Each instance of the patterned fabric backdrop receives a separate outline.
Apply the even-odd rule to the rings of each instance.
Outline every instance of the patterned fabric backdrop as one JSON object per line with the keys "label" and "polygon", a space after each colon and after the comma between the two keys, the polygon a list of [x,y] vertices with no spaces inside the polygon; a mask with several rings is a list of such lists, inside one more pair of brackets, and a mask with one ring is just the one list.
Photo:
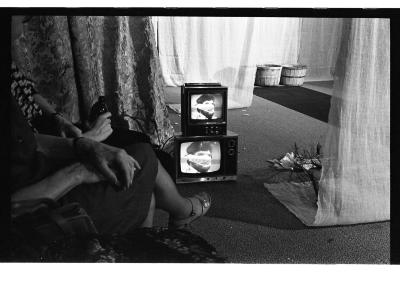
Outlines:
{"label": "patterned fabric backdrop", "polygon": [[87,119],[92,105],[97,99],[99,95],[105,95],[107,104],[113,116],[113,124],[146,133],[150,136],[153,143],[160,145],[173,134],[173,128],[168,118],[168,114],[164,99],[165,95],[163,80],[161,74],[159,59],[156,50],[154,31],[149,17],[95,16],[33,16],[24,25],[24,33],[19,40],[17,55],[21,63],[19,67],[29,74],[36,82],[38,91],[52,104],[74,122],[83,122]]}

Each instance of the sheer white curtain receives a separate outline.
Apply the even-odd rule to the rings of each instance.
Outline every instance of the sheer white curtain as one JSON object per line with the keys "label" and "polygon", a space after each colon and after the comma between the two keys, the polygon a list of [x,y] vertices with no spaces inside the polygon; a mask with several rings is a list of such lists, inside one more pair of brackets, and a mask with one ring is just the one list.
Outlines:
{"label": "sheer white curtain", "polygon": [[390,24],[389,19],[346,19],[343,24],[342,43],[335,72],[334,96],[332,100],[329,118],[329,130],[324,149],[324,156],[328,159],[324,162],[321,180],[317,214],[313,225],[323,225],[346,224],[386,220],[390,218],[390,30]]}
{"label": "sheer white curtain", "polygon": [[343,19],[337,18],[302,18],[301,23],[300,48],[298,58],[300,62],[308,67],[305,81],[333,80],[332,72],[332,68],[335,64],[337,57],[337,53],[340,42],[342,25]]}
{"label": "sheer white curtain", "polygon": [[227,18],[161,17],[157,19],[160,60],[164,79],[168,85],[176,86],[185,82],[218,81],[229,87],[230,107],[245,107],[251,104],[256,64],[275,63],[279,64],[300,62],[308,65],[309,79],[330,79],[332,67],[336,63],[334,75],[335,82],[329,117],[328,133],[326,141],[323,147],[325,160],[319,186],[318,209],[313,226],[360,223],[390,219],[390,40],[390,24],[388,19],[311,19],[289,18]]}
{"label": "sheer white curtain", "polygon": [[157,27],[159,52],[163,76],[167,85],[178,86],[185,82],[220,82],[228,87],[229,101],[228,108],[251,106],[257,64],[273,63],[278,64],[297,62],[299,46],[300,18],[245,18],[237,17],[233,18],[225,17],[158,17],[154,20]]}

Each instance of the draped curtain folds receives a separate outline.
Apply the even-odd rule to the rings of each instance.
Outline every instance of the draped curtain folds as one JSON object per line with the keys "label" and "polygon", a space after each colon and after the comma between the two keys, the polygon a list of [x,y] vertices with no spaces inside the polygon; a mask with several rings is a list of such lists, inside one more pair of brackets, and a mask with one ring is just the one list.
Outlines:
{"label": "draped curtain folds", "polygon": [[192,17],[158,17],[155,21],[158,29],[158,43],[163,76],[167,85],[178,86],[186,82],[219,82],[224,85],[228,86],[228,108],[247,107],[251,105],[257,64],[297,62],[300,26],[298,18],[266,18]]}
{"label": "draped curtain folds", "polygon": [[261,18],[211,18],[159,17],[156,22],[158,27],[158,43],[164,79],[168,85],[179,85],[186,82],[218,81],[229,87],[230,107],[250,107],[253,93],[254,77],[257,64],[273,63],[277,64],[302,63],[308,65],[308,80],[327,80],[334,79],[334,92],[331,102],[327,138],[323,148],[325,158],[319,187],[318,208],[309,225],[320,226],[380,221],[389,219],[390,183],[390,159],[389,155],[390,141],[390,87],[390,47],[389,20],[385,19]]}
{"label": "draped curtain folds", "polygon": [[229,108],[251,106],[256,70],[256,66],[269,63],[276,64],[295,64],[300,63],[308,66],[306,81],[315,80],[332,80],[331,71],[336,61],[338,46],[340,42],[340,35],[342,19],[326,18],[287,18],[265,17],[222,17],[157,17],[153,19],[158,35],[158,44],[163,75],[166,84],[172,86],[179,86],[186,82],[220,82],[229,87]]}
{"label": "draped curtain folds", "polygon": [[323,170],[319,185],[318,209],[314,224],[318,226],[340,224],[348,224],[386,220],[390,219],[390,19],[346,19],[343,26],[341,46],[335,72],[335,83],[329,118],[329,129],[325,144],[323,148],[326,159],[323,164]]}
{"label": "draped curtain folds", "polygon": [[37,83],[37,88],[42,95],[74,122],[85,120],[88,116],[91,106],[97,99],[99,95],[105,95],[108,106],[113,115],[113,124],[139,131],[144,132],[150,136],[153,143],[161,144],[173,135],[173,129],[168,117],[165,101],[164,83],[161,76],[158,56],[156,50],[154,31],[149,17],[93,16],[34,16],[26,23],[24,29],[24,35],[20,38],[18,56],[24,64],[24,68]]}
{"label": "draped curtain folds", "polygon": [[339,18],[301,18],[301,24],[300,45],[298,55],[298,62],[307,65],[307,73],[305,81],[311,81],[332,80],[333,78],[332,73],[337,59],[337,55],[341,39],[341,32],[343,19]]}

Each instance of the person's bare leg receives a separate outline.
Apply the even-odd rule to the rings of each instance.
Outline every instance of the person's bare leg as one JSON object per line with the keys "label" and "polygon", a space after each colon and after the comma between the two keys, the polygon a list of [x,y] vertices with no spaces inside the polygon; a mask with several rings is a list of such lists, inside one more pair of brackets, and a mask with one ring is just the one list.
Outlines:
{"label": "person's bare leg", "polygon": [[146,218],[143,222],[141,226],[143,228],[151,228],[153,225],[153,220],[155,209],[155,196],[153,192],[151,199],[151,202],[149,208],[148,214]]}
{"label": "person's bare leg", "polygon": [[185,218],[189,216],[192,209],[192,206],[189,200],[181,196],[174,182],[168,173],[159,161],[158,164],[158,172],[156,178],[155,185],[155,199],[157,208],[163,209],[169,213],[173,218]]}

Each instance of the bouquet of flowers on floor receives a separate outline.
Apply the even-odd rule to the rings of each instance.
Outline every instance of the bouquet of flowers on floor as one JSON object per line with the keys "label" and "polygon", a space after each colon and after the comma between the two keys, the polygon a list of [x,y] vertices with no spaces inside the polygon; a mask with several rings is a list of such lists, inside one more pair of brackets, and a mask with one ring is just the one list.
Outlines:
{"label": "bouquet of flowers on floor", "polygon": [[293,151],[282,156],[281,158],[277,159],[268,160],[276,170],[292,171],[305,173],[312,183],[316,194],[318,193],[318,184],[316,181],[314,174],[312,170],[320,170],[322,167],[321,161],[322,155],[321,146],[318,142],[315,147],[311,146],[309,150],[304,149],[300,152],[299,148],[295,142]]}
{"label": "bouquet of flowers on floor", "polygon": [[299,149],[296,142],[294,146],[294,151],[287,153],[280,158],[276,159],[268,160],[273,166],[274,168],[278,170],[307,171],[311,169],[321,169],[321,163],[320,159],[322,157],[321,146],[318,142],[315,148],[311,147],[310,150],[304,150],[300,153]]}

